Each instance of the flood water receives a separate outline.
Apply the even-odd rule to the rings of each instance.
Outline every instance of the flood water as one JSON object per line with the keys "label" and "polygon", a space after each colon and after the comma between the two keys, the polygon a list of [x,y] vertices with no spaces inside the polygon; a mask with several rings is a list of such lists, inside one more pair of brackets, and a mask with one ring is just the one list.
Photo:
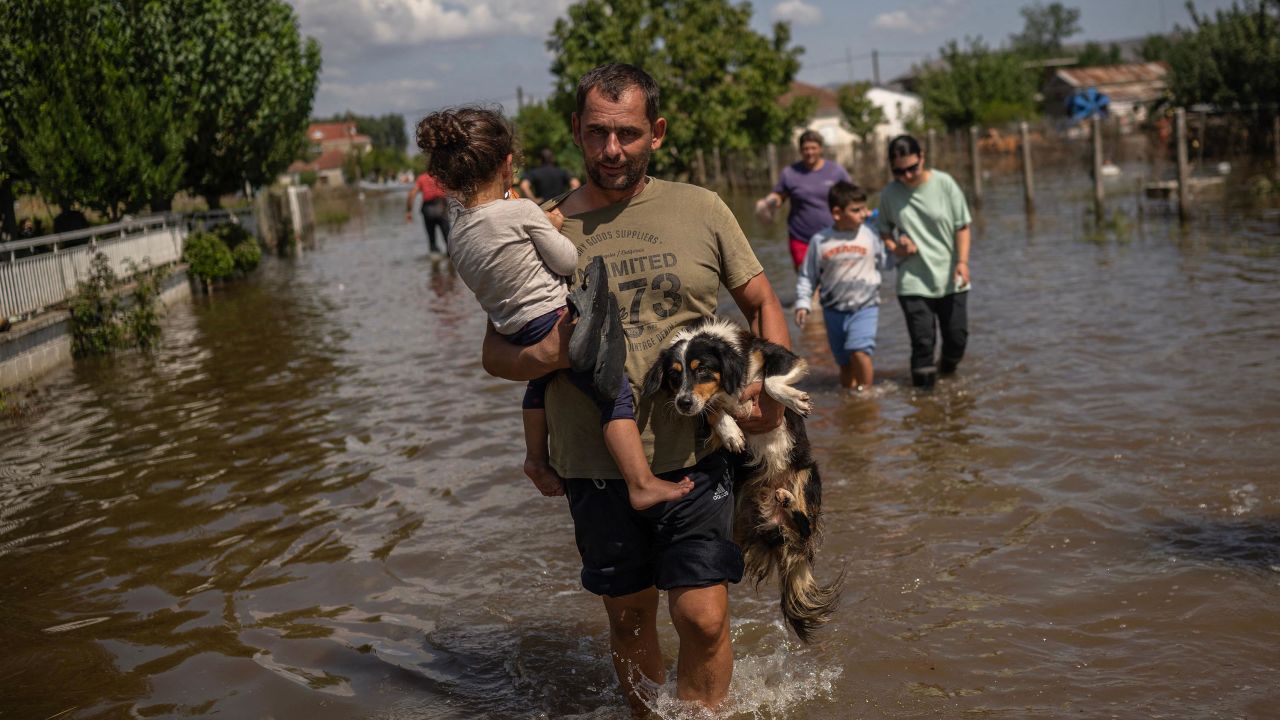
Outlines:
{"label": "flood water", "polygon": [[[254,278],[171,308],[159,352],[69,364],[41,381],[25,415],[0,421],[0,718],[234,718],[625,718],[615,687],[601,603],[578,586],[579,564],[565,501],[541,497],[521,474],[520,385],[488,377],[478,363],[484,318],[464,285],[428,255],[420,224],[404,225],[399,195],[365,200],[366,211],[295,258],[268,261]],[[843,605],[818,646],[800,647],[781,625],[773,593],[736,585],[731,592],[736,672],[725,718],[1266,718],[1280,714],[1280,211],[1239,202],[1242,191],[1209,198],[1184,231],[1166,206],[1129,195],[1113,200],[1106,223],[1093,224],[1088,179],[1077,171],[1039,174],[1040,212],[1028,222],[1015,176],[992,178],[975,228],[970,353],[958,376],[923,394],[906,387],[908,350],[902,315],[888,288],[881,318],[877,386],[870,400],[842,397],[820,325],[795,334],[797,350],[812,359],[810,432],[826,485],[820,576],[847,573]],[[730,198],[784,302],[795,295],[780,228],[756,225],[744,196]],[[664,617],[661,632],[669,667],[674,667],[675,634]],[[669,699],[658,700],[662,718],[694,717]]]}

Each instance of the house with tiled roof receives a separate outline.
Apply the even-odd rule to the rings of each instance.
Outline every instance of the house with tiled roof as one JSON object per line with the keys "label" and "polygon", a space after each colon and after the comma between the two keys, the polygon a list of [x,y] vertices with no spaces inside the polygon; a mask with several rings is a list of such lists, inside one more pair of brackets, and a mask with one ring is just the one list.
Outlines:
{"label": "house with tiled roof", "polygon": [[307,161],[296,161],[290,165],[286,172],[292,183],[299,183],[302,173],[315,172],[317,185],[340,186],[346,184],[342,170],[349,155],[353,153],[365,154],[372,150],[371,137],[358,133],[355,122],[332,122],[328,123],[311,123],[306,132],[310,153],[314,159]]}

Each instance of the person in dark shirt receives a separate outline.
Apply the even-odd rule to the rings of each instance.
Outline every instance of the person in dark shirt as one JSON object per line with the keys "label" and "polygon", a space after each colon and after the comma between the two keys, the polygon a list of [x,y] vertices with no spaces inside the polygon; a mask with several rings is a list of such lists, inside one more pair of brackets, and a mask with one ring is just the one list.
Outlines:
{"label": "person in dark shirt", "polygon": [[519,186],[523,197],[531,199],[540,204],[546,200],[557,197],[568,190],[577,189],[580,184],[578,179],[556,164],[554,154],[550,148],[545,147],[540,150],[541,165],[525,172]]}

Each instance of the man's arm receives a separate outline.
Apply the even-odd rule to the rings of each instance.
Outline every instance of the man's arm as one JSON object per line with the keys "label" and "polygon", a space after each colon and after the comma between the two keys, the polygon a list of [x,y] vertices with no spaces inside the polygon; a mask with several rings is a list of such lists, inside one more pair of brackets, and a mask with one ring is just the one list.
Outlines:
{"label": "man's arm", "polygon": [[[746,318],[751,331],[757,336],[790,349],[791,345],[789,331],[781,305],[766,276],[762,271],[741,286],[730,290],[731,295]],[[783,419],[784,407],[770,396],[761,392],[762,384],[756,383],[745,388],[739,398],[743,400],[756,400],[751,411],[745,418],[738,418],[740,427],[746,432],[755,434],[769,431],[779,426]]]}
{"label": "man's arm", "polygon": [[568,356],[568,341],[573,327],[568,313],[564,312],[559,320],[546,337],[533,346],[522,346],[513,344],[497,332],[491,322],[486,324],[486,332],[482,347],[482,366],[488,374],[512,381],[527,381],[539,378],[555,370],[569,367]]}

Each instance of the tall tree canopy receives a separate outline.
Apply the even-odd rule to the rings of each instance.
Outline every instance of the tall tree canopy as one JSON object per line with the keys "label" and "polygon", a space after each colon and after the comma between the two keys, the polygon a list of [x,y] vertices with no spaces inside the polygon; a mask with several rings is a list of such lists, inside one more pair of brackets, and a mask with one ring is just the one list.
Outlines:
{"label": "tall tree canopy", "polygon": [[212,208],[218,206],[218,198],[245,186],[268,184],[298,156],[306,141],[305,136],[322,60],[317,41],[301,39],[293,9],[281,0],[179,0],[172,5],[185,13],[183,45],[200,51],[198,55],[184,55],[180,67],[196,126],[186,146],[187,171],[184,184],[206,198]]}
{"label": "tall tree canopy", "polygon": [[998,125],[1036,115],[1036,76],[1024,69],[1024,57],[1019,54],[991,49],[980,40],[971,38],[964,50],[953,40],[940,50],[942,64],[921,70],[918,89],[923,99],[926,114],[953,130],[975,124]]}
{"label": "tall tree canopy", "polygon": [[747,149],[780,140],[812,109],[801,102],[783,108],[776,100],[786,91],[799,68],[800,47],[791,45],[790,26],[782,22],[774,24],[772,38],[759,34],[750,27],[751,7],[746,3],[734,5],[724,0],[581,0],[568,8],[566,17],[557,20],[547,45],[554,55],[551,70],[557,81],[552,106],[567,117],[574,108],[577,80],[591,68],[607,62],[626,62],[642,68],[654,77],[662,92],[661,112],[669,121],[667,143],[654,160],[658,167],[680,171],[691,166],[695,148]]}
{"label": "tall tree canopy", "polygon": [[1170,88],[1176,102],[1185,105],[1205,103],[1228,109],[1252,109],[1264,104],[1274,107],[1280,96],[1280,0],[1245,0],[1225,10],[1220,10],[1212,17],[1197,13],[1193,4],[1187,3],[1195,26],[1177,33],[1172,44],[1165,50],[1172,69]]}
{"label": "tall tree canopy", "polygon": [[1080,32],[1079,20],[1080,9],[1067,7],[1058,1],[1046,5],[1038,3],[1021,8],[1020,13],[1024,19],[1024,29],[1019,33],[1011,36],[1012,45],[1015,50],[1033,58],[1043,58],[1061,53],[1064,40]]}
{"label": "tall tree canopy", "polygon": [[150,37],[164,37],[174,30],[156,3],[96,3],[83,0],[34,0],[6,9],[4,40],[7,70],[2,72],[16,83],[7,87],[3,123],[6,164],[29,185],[64,208],[79,204],[113,218],[142,208],[155,196],[171,196],[178,189],[183,166],[181,152],[188,125],[178,106],[180,89],[155,77],[155,69],[141,49]]}
{"label": "tall tree canopy", "polygon": [[574,149],[568,115],[554,108],[547,102],[525,103],[517,113],[514,122],[524,157],[524,167],[531,168],[540,164],[538,154],[543,147],[550,148],[555,155],[559,165],[580,178],[583,173],[582,155]]}
{"label": "tall tree canopy", "polygon": [[886,121],[884,111],[867,97],[867,93],[872,87],[871,83],[863,81],[851,85],[847,84],[840,87],[837,94],[838,105],[852,132],[863,142],[867,142],[877,127]]}
{"label": "tall tree canopy", "polygon": [[144,207],[165,208],[177,189],[188,188],[205,195],[215,207],[219,195],[272,180],[295,156],[302,143],[321,64],[318,44],[300,39],[292,9],[282,0],[28,0],[0,3],[0,208],[6,232],[12,232],[13,189],[35,190],[65,208],[82,206],[112,217]]}

